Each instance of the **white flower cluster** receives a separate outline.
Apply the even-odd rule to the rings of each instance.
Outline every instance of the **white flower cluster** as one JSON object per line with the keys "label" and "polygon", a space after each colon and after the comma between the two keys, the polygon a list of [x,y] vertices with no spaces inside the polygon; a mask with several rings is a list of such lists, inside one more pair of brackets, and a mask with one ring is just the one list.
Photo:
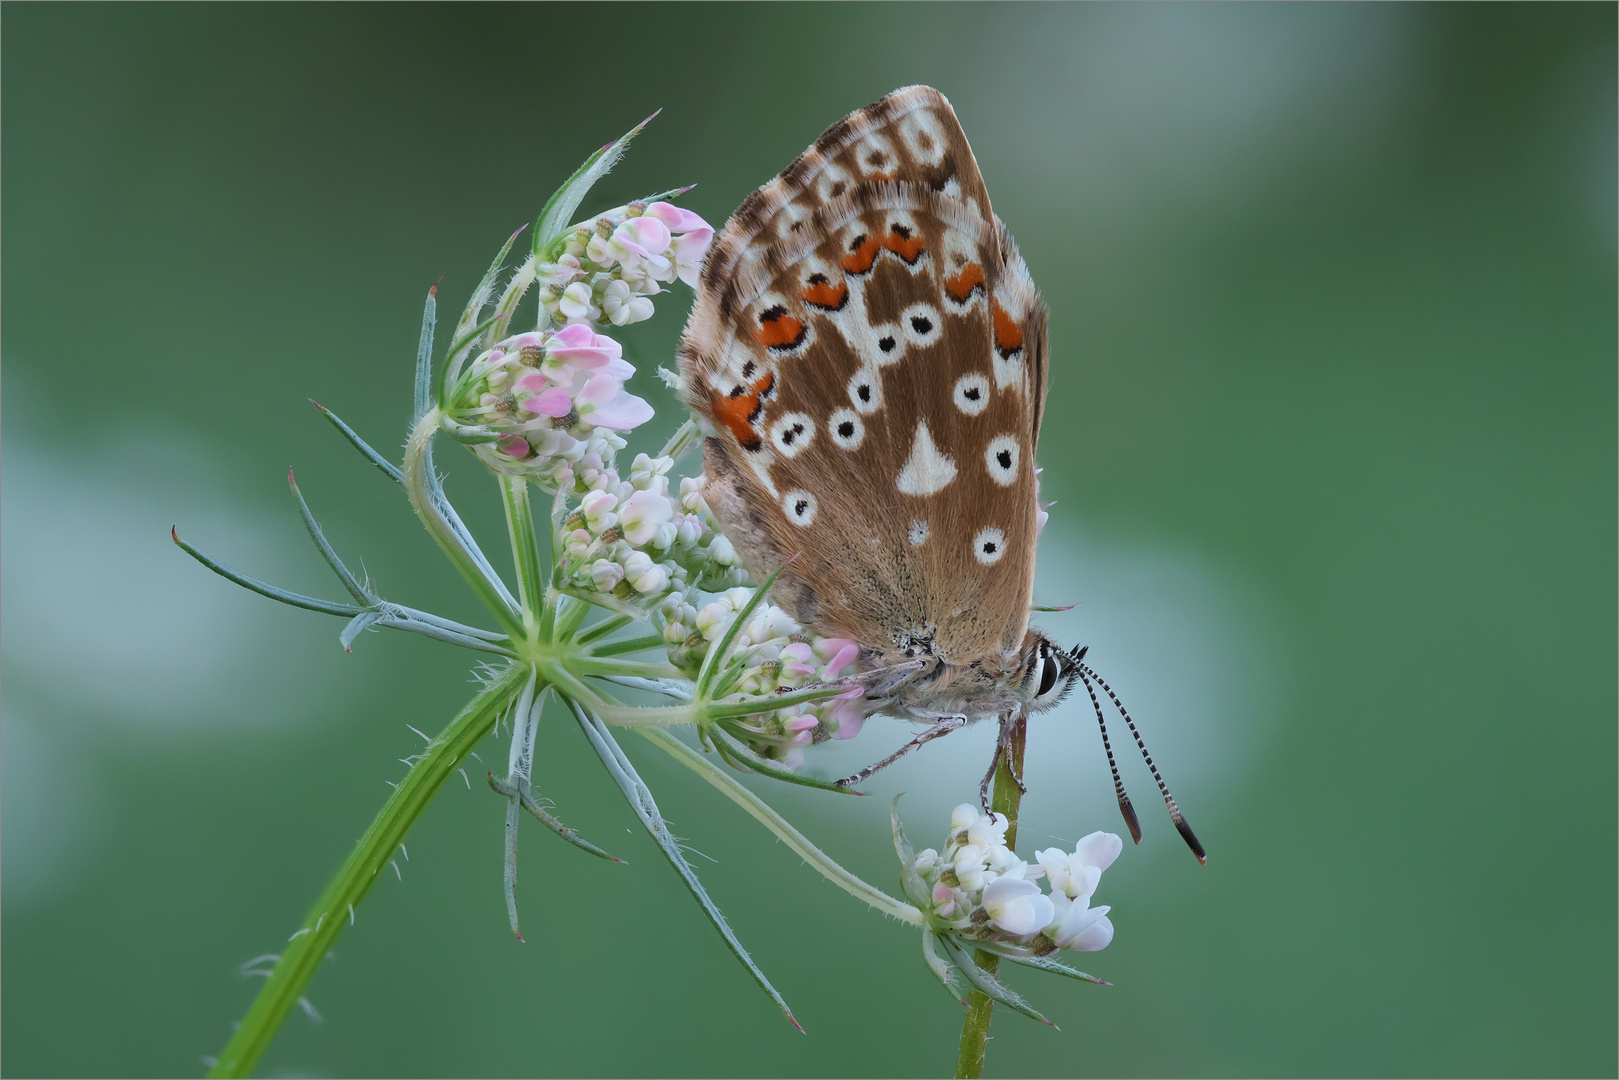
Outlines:
{"label": "white flower cluster", "polygon": [[[849,640],[812,635],[782,609],[766,601],[754,609],[732,643],[724,695],[739,693],[764,697],[837,680],[858,657],[859,647]],[[728,732],[745,742],[754,752],[794,770],[803,763],[803,747],[829,739],[850,739],[860,732],[867,714],[863,689],[853,687],[837,696],[817,703],[798,705],[721,722]],[[725,636],[756,590],[737,586],[720,593],[699,609],[683,597],[661,611],[671,662],[695,674],[712,644]]]}
{"label": "white flower cluster", "polygon": [[666,621],[671,610],[678,611],[690,591],[727,587],[746,579],[730,543],[717,533],[705,513],[687,510],[669,492],[672,458],[637,454],[626,479],[598,454],[587,453],[568,469],[568,479],[580,501],[566,519],[561,559],[566,584],[637,602],[646,609],[656,605]]}
{"label": "white flower cluster", "polygon": [[[571,467],[573,489],[583,494],[565,521],[563,573],[566,584],[619,598],[649,611],[652,622],[665,639],[670,662],[695,678],[712,644],[723,638],[757,590],[742,584],[749,580],[731,543],[719,533],[702,495],[705,477],[682,478],[678,498],[669,493],[672,458],[637,455],[626,479],[592,453]],[[767,602],[755,607],[731,644],[725,677],[715,690],[720,698],[738,694],[764,697],[834,680],[858,657],[859,648],[847,640],[813,636],[781,609]],[[854,687],[835,698],[718,722],[760,756],[796,769],[803,761],[803,747],[829,738],[848,739],[859,733],[866,715],[862,689]]]}
{"label": "white flower cluster", "polygon": [[[916,854],[914,868],[930,892],[925,901],[936,924],[962,936],[984,938],[1028,949],[1038,957],[1058,950],[1097,951],[1110,944],[1115,931],[1108,917],[1109,906],[1088,906],[1103,873],[1120,854],[1123,844],[1118,835],[1097,831],[1081,839],[1071,853],[1053,847],[1037,853],[1034,867],[1020,859],[1005,844],[1006,818],[982,814],[976,805],[964,804],[954,809],[950,834],[942,854],[930,848]],[[1048,877],[1052,891],[1043,893],[1036,881]]]}
{"label": "white flower cluster", "polygon": [[555,332],[539,331],[510,336],[478,355],[458,373],[445,401],[445,415],[465,432],[496,439],[473,444],[475,453],[498,472],[526,476],[554,489],[575,464],[590,456],[609,461],[625,444],[620,433],[631,430],[654,416],[650,403],[624,390],[624,382],[635,373],[618,343],[579,324]]}
{"label": "white flower cluster", "polygon": [[663,201],[649,203],[632,203],[603,215],[592,225],[578,227],[550,247],[555,261],[542,261],[536,268],[540,303],[555,323],[596,323],[623,326],[650,318],[654,311],[650,297],[661,293],[661,284],[682,280],[693,287],[715,232],[702,217]]}

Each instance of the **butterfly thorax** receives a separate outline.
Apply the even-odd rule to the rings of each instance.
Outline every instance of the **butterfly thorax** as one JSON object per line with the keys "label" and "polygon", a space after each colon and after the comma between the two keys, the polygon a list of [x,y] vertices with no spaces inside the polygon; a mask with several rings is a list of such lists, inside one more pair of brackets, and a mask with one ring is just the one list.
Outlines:
{"label": "butterfly thorax", "polygon": [[[884,711],[921,720],[942,715],[962,715],[973,721],[991,715],[1001,715],[1014,708],[1027,712],[1046,708],[1040,697],[1051,689],[1051,679],[1045,677],[1045,666],[1055,658],[1060,665],[1063,652],[1040,631],[1030,628],[1020,649],[984,657],[958,664],[926,651],[926,642],[917,642],[917,647],[896,652],[872,650],[861,655],[861,668],[874,671],[901,665],[908,660],[922,660],[923,666],[895,687],[897,691]],[[1056,676],[1068,683],[1066,665],[1061,665]]]}

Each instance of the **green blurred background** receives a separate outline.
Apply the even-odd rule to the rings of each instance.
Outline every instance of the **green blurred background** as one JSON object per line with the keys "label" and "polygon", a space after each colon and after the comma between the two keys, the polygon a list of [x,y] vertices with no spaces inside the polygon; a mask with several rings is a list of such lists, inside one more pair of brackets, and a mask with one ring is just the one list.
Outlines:
{"label": "green blurred background", "polygon": [[[1113,988],[1013,977],[1065,1030],[999,1016],[988,1065],[994,1075],[1613,1075],[1615,1071],[1616,310],[1615,5],[131,6],[4,6],[3,819],[5,1073],[186,1075],[220,1047],[256,989],[235,967],[283,942],[418,744],[404,724],[435,730],[469,693],[466,654],[395,634],[337,647],[338,621],[278,607],[211,576],[169,545],[169,525],[245,571],[336,596],[282,483],[290,464],[337,544],[398,600],[472,619],[478,613],[393,490],[303,400],[314,395],[384,448],[401,444],[421,295],[434,280],[457,309],[490,255],[588,151],[663,107],[597,205],[696,181],[686,203],[716,223],[835,119],[901,84],[928,81],[950,96],[1052,311],[1053,374],[1043,490],[1061,502],[1041,547],[1040,598],[1080,606],[1046,625],[1091,653],[1131,706],[1212,857],[1200,870],[1168,827],[1139,760],[1125,764],[1148,834],[1107,876],[1117,941],[1085,963]],[[930,1075],[949,1070],[960,1018],[922,966],[915,934],[838,893],[692,775],[629,745],[731,919],[810,1031],[789,1029],[727,954],[567,723],[547,730],[537,776],[567,819],[632,861],[612,867],[526,832],[521,895],[528,946],[507,933],[500,891],[501,801],[484,789],[446,788],[413,834],[403,882],[382,881],[309,991],[325,1022],[294,1014],[260,1068],[274,1075]],[[938,844],[950,806],[973,797],[990,733],[977,729],[915,756],[855,801],[763,786],[787,815],[862,876],[893,889],[885,807],[902,790],[913,838]],[[1035,725],[1024,843],[1030,849],[1119,824],[1089,708],[1073,700]],[[649,373],[669,357],[690,295],[682,288],[628,337],[642,393],[667,403]],[[498,550],[498,506],[477,465],[447,449],[452,494]],[[832,774],[903,740],[892,720],[813,762]]]}

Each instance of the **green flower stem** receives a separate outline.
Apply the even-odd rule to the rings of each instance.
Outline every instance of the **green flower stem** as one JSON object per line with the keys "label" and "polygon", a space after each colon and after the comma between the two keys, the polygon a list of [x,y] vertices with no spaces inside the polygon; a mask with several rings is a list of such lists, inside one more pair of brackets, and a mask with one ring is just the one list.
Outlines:
{"label": "green flower stem", "polygon": [[514,640],[521,640],[528,636],[521,618],[485,573],[441,509],[435,493],[436,481],[430,474],[431,464],[427,450],[439,427],[440,411],[432,407],[417,423],[408,440],[403,469],[406,491],[413,508],[431,536],[473,589],[476,594]]}
{"label": "green flower stem", "polygon": [[[634,621],[631,616],[622,614],[615,614],[595,624],[577,636],[576,642],[581,645],[589,644],[607,637],[613,633]],[[584,604],[586,610],[594,605]],[[597,650],[597,655],[608,655]]]}
{"label": "green flower stem", "polygon": [[520,603],[529,638],[535,633],[541,608],[546,599],[544,570],[541,565],[526,479],[519,477],[501,476],[501,484],[506,518],[517,576]]}
{"label": "green flower stem", "polygon": [[[1007,817],[1006,847],[1015,850],[1021,792],[1014,774],[1022,776],[1026,741],[1026,721],[1021,715],[1014,720],[1009,740],[1009,751],[996,770],[990,809]],[[959,1047],[956,1074],[957,1080],[977,1080],[982,1073],[994,1002],[989,996],[975,988],[969,991]],[[975,950],[974,961],[979,968],[993,977],[998,973],[1000,958],[981,950]]]}
{"label": "green flower stem", "polygon": [[474,697],[422,753],[421,759],[400,783],[285,948],[273,971],[209,1074],[218,1077],[237,1077],[249,1075],[344,928],[353,920],[353,912],[390,861],[417,818],[466,755],[488,734],[499,714],[530,677],[531,668],[516,663],[505,670],[486,690]]}
{"label": "green flower stem", "polygon": [[697,724],[702,714],[700,708],[694,705],[640,707],[606,704],[595,710],[604,721],[616,727],[637,728],[664,728],[677,725]]}
{"label": "green flower stem", "polygon": [[570,665],[571,669],[581,674],[632,675],[651,678],[682,678],[684,674],[681,670],[665,662],[627,659],[597,653],[593,655],[580,655]]}
{"label": "green flower stem", "polygon": [[589,710],[606,712],[623,711],[623,707],[615,707],[599,695],[570,670],[568,665],[549,659],[543,659],[538,662],[541,676],[554,684],[560,692],[586,706]]}
{"label": "green flower stem", "polygon": [[[568,641],[574,639],[578,630],[591,609],[591,605],[576,600],[570,597],[557,596],[557,609],[558,613],[553,630],[552,641]],[[596,654],[601,655],[601,650],[595,650]]]}
{"label": "green flower stem", "polygon": [[708,717],[718,719],[732,719],[761,714],[796,705],[823,701],[848,691],[851,687],[841,684],[821,685],[790,692],[766,696],[745,697],[732,701],[711,702],[707,709]]}
{"label": "green flower stem", "polygon": [[[664,640],[661,634],[651,634],[640,637],[613,641],[602,645],[592,651],[592,655],[598,657],[607,657],[668,648],[670,643]],[[583,644],[587,639],[582,636],[579,640]],[[582,603],[580,608],[587,608]]]}
{"label": "green flower stem", "polygon": [[917,927],[923,926],[926,922],[920,911],[911,905],[887,895],[849,872],[813,844],[759,797],[691,747],[664,729],[641,727],[639,733],[719,790],[772,832],[828,880],[854,897],[883,913]]}

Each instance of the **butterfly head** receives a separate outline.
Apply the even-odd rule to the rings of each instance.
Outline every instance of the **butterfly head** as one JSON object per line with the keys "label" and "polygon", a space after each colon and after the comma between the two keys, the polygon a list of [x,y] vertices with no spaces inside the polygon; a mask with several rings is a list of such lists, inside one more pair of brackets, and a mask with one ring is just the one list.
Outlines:
{"label": "butterfly head", "polygon": [[1027,633],[1024,650],[1025,672],[1022,688],[1030,712],[1041,712],[1049,710],[1065,699],[1080,676],[1081,662],[1089,647],[1077,646],[1070,650],[1064,650],[1041,632],[1031,628]]}

